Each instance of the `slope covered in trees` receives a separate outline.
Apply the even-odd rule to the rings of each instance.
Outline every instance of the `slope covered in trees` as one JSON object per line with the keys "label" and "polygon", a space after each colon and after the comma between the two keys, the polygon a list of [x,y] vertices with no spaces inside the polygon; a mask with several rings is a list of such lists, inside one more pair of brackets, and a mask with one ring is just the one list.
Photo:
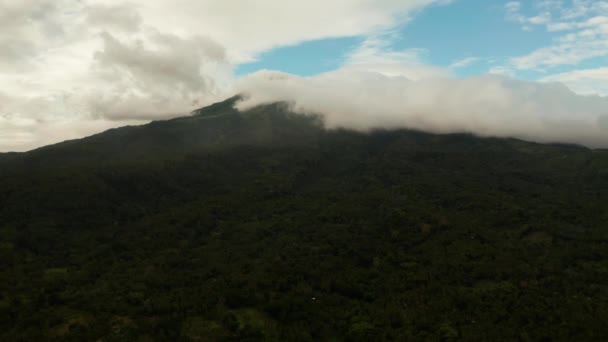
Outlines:
{"label": "slope covered in trees", "polygon": [[81,140],[67,142],[26,153],[0,155],[0,340],[102,340],[106,341],[161,340],[277,340],[514,340],[596,340],[608,337],[608,152],[574,146],[542,145],[510,139],[483,139],[463,134],[435,135],[410,131],[378,131],[367,134],[321,128],[320,118],[290,114],[282,104],[262,106],[241,114],[232,108],[235,98],[201,110],[190,117],[113,130]]}

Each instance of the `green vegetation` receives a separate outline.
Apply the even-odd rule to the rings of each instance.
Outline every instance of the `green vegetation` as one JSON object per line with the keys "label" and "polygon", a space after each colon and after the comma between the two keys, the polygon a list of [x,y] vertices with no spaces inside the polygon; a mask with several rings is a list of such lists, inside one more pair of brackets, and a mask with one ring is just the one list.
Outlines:
{"label": "green vegetation", "polygon": [[542,145],[510,139],[483,139],[464,134],[434,135],[409,131],[379,131],[368,134],[321,130],[319,118],[289,114],[281,104],[260,107],[243,114],[232,110],[233,98],[185,118],[113,130],[86,139],[67,142],[27,153],[0,155],[0,341],[220,341],[521,340],[606,340],[608,331],[608,152],[574,146]]}

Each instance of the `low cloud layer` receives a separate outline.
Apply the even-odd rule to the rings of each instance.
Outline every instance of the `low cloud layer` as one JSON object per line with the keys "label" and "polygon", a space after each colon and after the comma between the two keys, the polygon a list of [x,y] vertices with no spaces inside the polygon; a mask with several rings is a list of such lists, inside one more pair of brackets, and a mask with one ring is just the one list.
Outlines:
{"label": "low cloud layer", "polygon": [[469,132],[482,136],[513,137],[539,142],[556,142],[580,144],[592,147],[608,147],[608,98],[597,96],[584,96],[576,94],[562,84],[521,81],[496,75],[483,76],[466,79],[442,78],[430,78],[414,81],[402,76],[392,77],[377,73],[354,71],[346,69],[309,78],[304,78],[282,73],[267,71],[256,73],[242,80],[237,88],[246,95],[246,99],[238,104],[239,109],[244,110],[257,105],[279,101],[288,101],[295,112],[323,114],[327,128],[345,128],[367,131],[374,129],[410,128],[439,133]]}

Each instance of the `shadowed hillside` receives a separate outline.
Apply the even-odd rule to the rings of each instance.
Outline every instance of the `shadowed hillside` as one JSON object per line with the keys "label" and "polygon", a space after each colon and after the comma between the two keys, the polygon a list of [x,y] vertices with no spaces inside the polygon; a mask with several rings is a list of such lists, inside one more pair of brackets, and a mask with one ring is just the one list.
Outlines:
{"label": "shadowed hillside", "polygon": [[208,341],[409,340],[602,340],[608,335],[608,152],[575,146],[541,145],[510,139],[483,139],[464,134],[434,135],[411,131],[378,131],[366,134],[343,130],[324,131],[320,117],[290,114],[283,103],[263,106],[241,113],[233,109],[236,97],[178,119],[115,129],[85,139],[70,141],[21,154],[0,154],[0,340]]}

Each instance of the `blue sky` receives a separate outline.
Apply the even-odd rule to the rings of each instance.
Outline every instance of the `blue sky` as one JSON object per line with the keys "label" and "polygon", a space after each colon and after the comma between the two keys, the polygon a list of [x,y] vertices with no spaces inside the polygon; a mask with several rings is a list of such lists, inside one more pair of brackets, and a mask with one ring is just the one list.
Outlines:
{"label": "blue sky", "polygon": [[[467,77],[489,73],[502,73],[525,80],[538,80],[557,74],[608,67],[608,54],[604,52],[596,56],[576,58],[548,66],[538,65],[522,67],[515,65],[513,59],[530,55],[544,48],[560,48],[560,39],[569,34],[578,34],[588,29],[598,30],[596,40],[606,39],[608,31],[605,23],[578,29],[556,29],[555,24],[581,25],[592,18],[608,18],[608,6],[604,1],[558,0],[523,1],[481,0],[454,0],[447,4],[431,5],[414,14],[409,21],[390,29],[390,44],[387,49],[393,51],[410,51],[416,49],[421,61],[430,65],[448,68],[456,77]],[[261,69],[277,70],[301,76],[311,76],[336,69],[345,63],[349,56],[365,38],[358,36],[324,39],[304,42],[290,46],[278,47],[260,54],[255,62],[237,65],[237,75],[245,75]],[[580,49],[584,50],[597,45],[597,41],[582,40]]]}
{"label": "blue sky", "polygon": [[305,42],[297,45],[277,48],[261,54],[255,62],[238,65],[237,70],[237,75],[245,75],[260,70],[265,69],[278,70],[302,76],[310,76],[329,71],[339,68],[346,61],[346,55],[360,44],[364,39],[361,37],[347,37],[345,38],[332,38]]}

